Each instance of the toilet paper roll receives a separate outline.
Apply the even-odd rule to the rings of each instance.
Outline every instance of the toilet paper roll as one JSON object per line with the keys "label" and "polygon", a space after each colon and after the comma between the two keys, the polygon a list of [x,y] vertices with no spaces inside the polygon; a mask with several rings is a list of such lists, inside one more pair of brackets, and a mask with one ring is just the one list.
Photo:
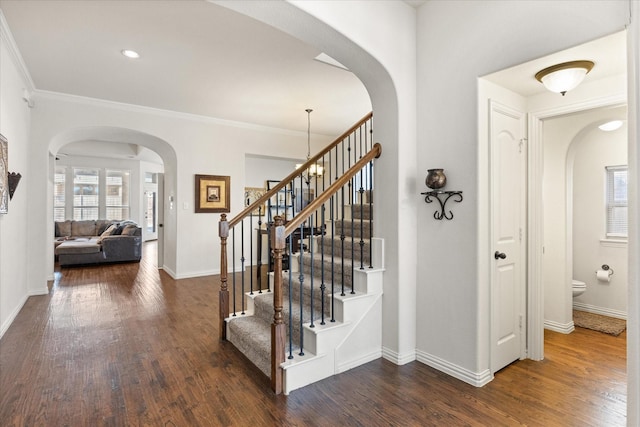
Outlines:
{"label": "toilet paper roll", "polygon": [[603,282],[610,282],[610,275],[609,271],[600,269],[596,271],[597,279],[597,280]]}

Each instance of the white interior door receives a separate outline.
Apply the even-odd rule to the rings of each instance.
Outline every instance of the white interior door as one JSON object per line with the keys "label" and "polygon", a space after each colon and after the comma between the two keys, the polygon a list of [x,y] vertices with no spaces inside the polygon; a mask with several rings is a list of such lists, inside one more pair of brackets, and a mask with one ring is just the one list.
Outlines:
{"label": "white interior door", "polygon": [[157,204],[158,202],[157,217],[158,224],[157,231],[157,264],[158,268],[162,269],[164,264],[164,216],[165,218],[164,211],[165,207],[164,200],[164,174],[158,172],[157,177]]}
{"label": "white interior door", "polygon": [[491,187],[491,223],[492,246],[490,253],[493,263],[491,283],[491,370],[493,374],[512,362],[525,356],[525,338],[524,333],[526,329],[525,304],[525,279],[526,185],[526,117],[524,113],[492,101],[490,112]]}
{"label": "white interior door", "polygon": [[158,238],[158,197],[157,182],[145,183],[144,188],[144,197],[143,201],[144,215],[143,238],[144,241],[155,240]]}

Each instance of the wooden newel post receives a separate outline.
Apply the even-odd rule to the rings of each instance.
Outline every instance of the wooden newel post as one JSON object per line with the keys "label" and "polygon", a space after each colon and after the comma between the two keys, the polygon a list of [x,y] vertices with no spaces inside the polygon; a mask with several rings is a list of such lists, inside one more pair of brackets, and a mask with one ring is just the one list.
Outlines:
{"label": "wooden newel post", "polygon": [[283,372],[281,365],[285,359],[285,325],[283,319],[283,303],[282,280],[282,259],[284,250],[286,246],[285,231],[282,218],[279,216],[274,217],[274,225],[271,229],[271,239],[273,247],[274,255],[274,319],[271,330],[271,347],[272,351],[271,360],[271,382],[272,390],[277,394],[283,393]]}
{"label": "wooden newel post", "polygon": [[219,223],[219,234],[221,242],[220,263],[220,279],[221,281],[219,293],[219,325],[220,339],[225,340],[226,338],[226,324],[225,319],[229,317],[229,294],[227,282],[228,273],[227,252],[227,240],[229,233],[229,226],[227,221],[226,214],[222,214]]}

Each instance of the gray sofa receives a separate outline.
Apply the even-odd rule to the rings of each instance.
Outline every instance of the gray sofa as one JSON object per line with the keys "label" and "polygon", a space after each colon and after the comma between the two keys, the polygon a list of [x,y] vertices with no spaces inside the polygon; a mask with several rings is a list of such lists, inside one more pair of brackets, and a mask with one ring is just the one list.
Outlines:
{"label": "gray sofa", "polygon": [[131,221],[93,220],[84,220],[78,221],[68,220],[66,221],[55,221],[55,227],[54,252],[58,261],[61,266],[123,262],[139,262],[141,258],[142,239],[141,234],[141,229],[138,225]]}

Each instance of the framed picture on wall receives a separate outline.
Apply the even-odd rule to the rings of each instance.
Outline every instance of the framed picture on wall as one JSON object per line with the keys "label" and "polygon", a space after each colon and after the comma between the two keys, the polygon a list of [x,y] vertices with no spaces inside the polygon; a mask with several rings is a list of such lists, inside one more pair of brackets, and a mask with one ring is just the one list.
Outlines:
{"label": "framed picture on wall", "polygon": [[[253,187],[245,187],[245,193],[244,198],[245,208],[249,206],[256,201],[266,193],[265,188]],[[262,216],[266,214],[265,209],[266,205],[263,203],[252,212],[253,215],[260,215]]]}
{"label": "framed picture on wall", "polygon": [[8,214],[9,193],[8,172],[8,141],[4,136],[0,134],[0,214]]}
{"label": "framed picture on wall", "polygon": [[202,175],[195,175],[195,213],[226,213],[230,212],[230,176]]}

